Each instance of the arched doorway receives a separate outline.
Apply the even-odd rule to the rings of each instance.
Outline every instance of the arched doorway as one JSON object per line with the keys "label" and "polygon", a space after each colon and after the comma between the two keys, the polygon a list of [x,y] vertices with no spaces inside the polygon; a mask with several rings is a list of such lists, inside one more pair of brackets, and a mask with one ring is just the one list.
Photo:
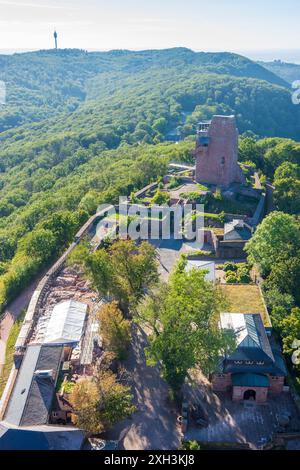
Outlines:
{"label": "arched doorway", "polygon": [[256,397],[256,393],[255,390],[249,389],[244,392],[244,400],[248,400],[255,401]]}

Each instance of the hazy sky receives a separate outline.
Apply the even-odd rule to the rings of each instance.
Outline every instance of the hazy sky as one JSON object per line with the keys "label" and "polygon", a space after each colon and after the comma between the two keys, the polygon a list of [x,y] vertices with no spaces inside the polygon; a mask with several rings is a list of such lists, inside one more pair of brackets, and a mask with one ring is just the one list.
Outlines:
{"label": "hazy sky", "polygon": [[73,47],[89,49],[108,49],[117,48],[140,49],[184,46],[199,50],[241,50],[272,49],[296,49],[300,47],[300,0],[139,0],[0,0],[0,49],[36,49],[53,47],[53,29],[57,29],[59,36],[59,47]]}

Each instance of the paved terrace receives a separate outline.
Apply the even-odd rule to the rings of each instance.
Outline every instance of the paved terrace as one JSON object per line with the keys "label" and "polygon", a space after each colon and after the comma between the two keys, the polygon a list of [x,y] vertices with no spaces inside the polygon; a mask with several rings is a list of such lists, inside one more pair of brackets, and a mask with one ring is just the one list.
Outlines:
{"label": "paved terrace", "polygon": [[259,449],[264,444],[270,440],[273,434],[281,430],[279,423],[280,417],[284,414],[290,415],[291,419],[286,431],[300,431],[300,419],[299,414],[292,398],[289,392],[285,392],[277,396],[269,396],[268,403],[259,405],[252,402],[233,403],[229,393],[214,393],[207,379],[200,373],[194,378],[196,386],[195,388],[191,385],[186,386],[186,393],[192,402],[200,403],[207,414],[209,423],[207,427],[199,427],[191,423],[185,435],[185,439],[190,439],[205,442],[229,442],[248,443],[252,449]]}
{"label": "paved terrace", "polygon": [[193,193],[198,193],[199,195],[204,194],[208,191],[204,191],[195,183],[187,183],[189,184],[184,184],[179,187],[169,191],[169,192],[171,199],[181,199],[181,194],[186,193],[184,194]]}

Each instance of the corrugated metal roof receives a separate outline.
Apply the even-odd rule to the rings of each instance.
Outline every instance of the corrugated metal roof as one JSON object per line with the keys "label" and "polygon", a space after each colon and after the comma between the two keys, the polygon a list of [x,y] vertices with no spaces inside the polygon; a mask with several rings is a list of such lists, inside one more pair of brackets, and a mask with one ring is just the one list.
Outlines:
{"label": "corrugated metal roof", "polygon": [[54,307],[48,324],[44,340],[44,343],[49,344],[58,344],[77,343],[80,341],[82,334],[87,311],[87,305],[83,303],[72,300],[62,302]]}
{"label": "corrugated metal roof", "polygon": [[205,279],[211,281],[215,281],[215,264],[213,261],[193,260],[188,260],[187,263],[186,267],[186,271],[189,271],[194,268],[208,271],[205,276]]}

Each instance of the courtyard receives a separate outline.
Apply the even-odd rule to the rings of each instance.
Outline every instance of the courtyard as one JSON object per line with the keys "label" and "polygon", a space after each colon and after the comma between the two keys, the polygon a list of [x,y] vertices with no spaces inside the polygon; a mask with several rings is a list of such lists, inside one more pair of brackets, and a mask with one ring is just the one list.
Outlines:
{"label": "courtyard", "polygon": [[[200,373],[186,386],[185,392],[187,398],[194,403],[200,403],[208,422],[208,427],[200,427],[190,422],[184,437],[185,440],[196,440],[205,443],[239,443],[244,444],[248,443],[251,449],[257,450],[270,441],[275,433],[282,432],[300,432],[300,419],[299,414],[292,398],[288,391],[278,395],[270,395],[268,399],[267,403],[259,405],[252,401],[246,401],[239,403],[233,402],[229,393],[216,393],[212,391],[209,381]],[[282,417],[289,416],[290,418],[288,425],[283,428],[281,424]]]}

